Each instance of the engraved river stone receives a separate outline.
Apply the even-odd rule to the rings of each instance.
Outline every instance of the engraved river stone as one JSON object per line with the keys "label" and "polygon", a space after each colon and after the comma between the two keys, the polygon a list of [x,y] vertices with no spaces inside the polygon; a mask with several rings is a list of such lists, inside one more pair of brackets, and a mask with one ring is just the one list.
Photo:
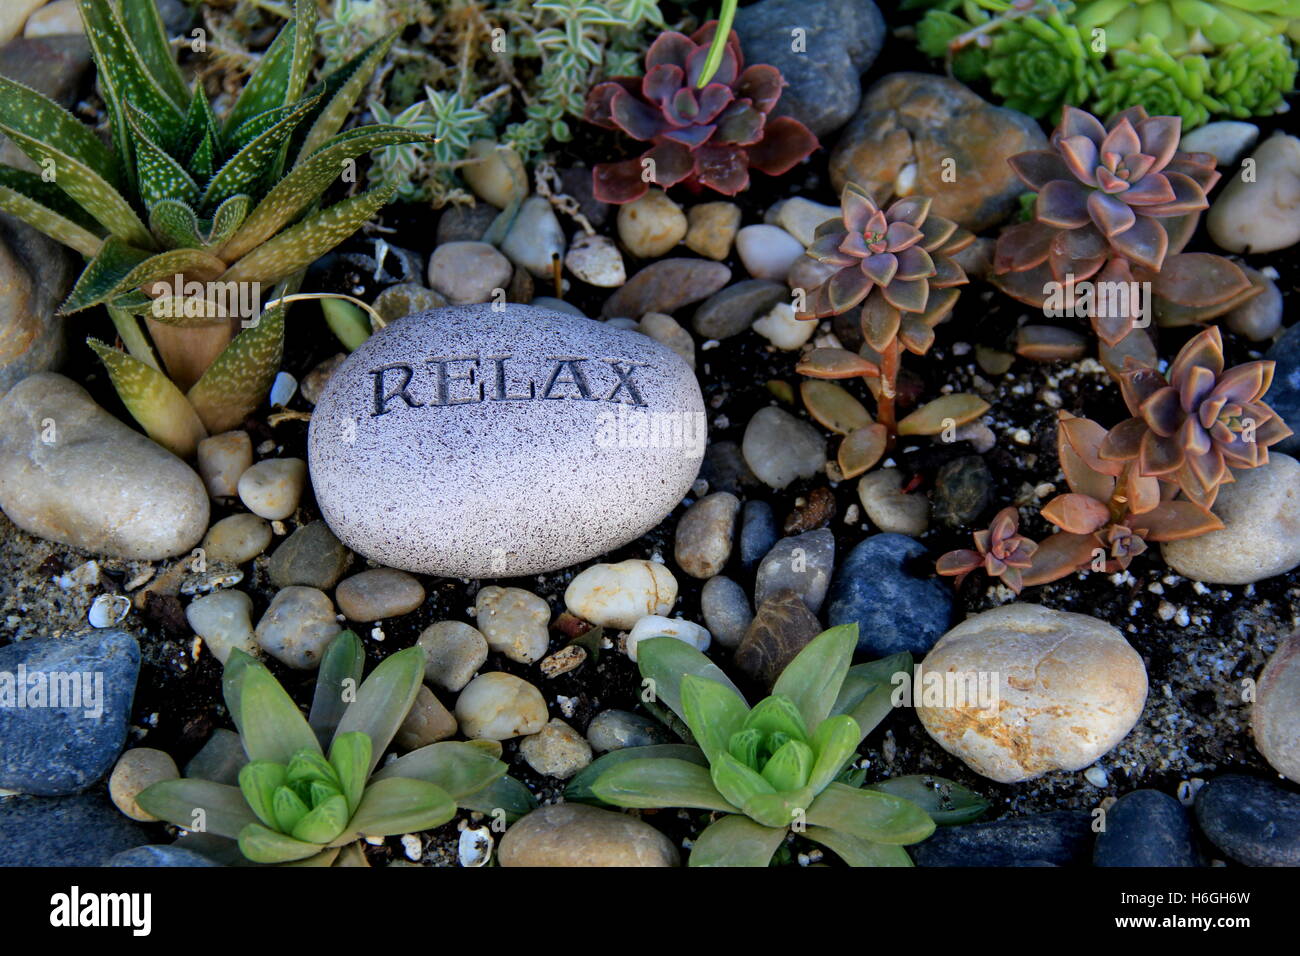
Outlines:
{"label": "engraved river stone", "polygon": [[321,514],[346,546],[384,566],[450,577],[518,577],[574,565],[635,539],[658,524],[688,493],[703,457],[707,426],[696,376],[677,354],[648,338],[580,317],[527,306],[482,304],[450,307],[406,316],[369,338],[333,374],[314,412],[309,435],[310,472]]}

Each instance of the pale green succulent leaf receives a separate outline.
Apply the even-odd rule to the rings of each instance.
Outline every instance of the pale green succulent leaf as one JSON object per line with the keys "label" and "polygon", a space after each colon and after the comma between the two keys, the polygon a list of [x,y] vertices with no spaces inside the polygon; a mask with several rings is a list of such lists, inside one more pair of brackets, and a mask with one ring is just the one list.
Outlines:
{"label": "pale green succulent leaf", "polygon": [[768,760],[762,769],[761,774],[779,793],[797,790],[807,785],[816,759],[812,747],[805,743],[792,739],[783,744]]}
{"label": "pale green succulent leaf", "polygon": [[301,841],[257,823],[251,823],[238,834],[239,848],[246,858],[255,863],[268,864],[279,864],[308,859],[320,854],[322,849],[320,845]]}
{"label": "pale green succulent leaf", "polygon": [[744,814],[756,822],[769,827],[783,827],[803,820],[808,807],[814,797],[809,787],[802,787],[795,790],[784,790],[774,793],[763,793],[755,794],[746,801],[743,807]]}
{"label": "pale green succulent leaf", "polygon": [[325,298],[320,300],[321,309],[329,328],[349,352],[354,351],[372,335],[372,323],[367,313],[353,303],[341,299]]}
{"label": "pale green succulent leaf", "polygon": [[287,777],[286,769],[283,765],[266,761],[254,761],[246,764],[240,769],[238,777],[240,790],[246,802],[260,821],[268,826],[275,827],[274,797],[277,790],[284,786]]}
{"label": "pale green succulent leaf", "polygon": [[409,712],[423,680],[425,664],[424,651],[417,646],[393,654],[380,663],[358,689],[355,700],[344,713],[338,725],[338,733],[363,732],[370,736],[373,746],[368,772],[372,772]]}
{"label": "pale green succulent leaf", "polygon": [[717,791],[733,806],[744,808],[748,802],[757,796],[775,794],[775,788],[755,770],[741,763],[729,753],[723,752],[710,760],[710,776]]}
{"label": "pale green succulent leaf", "polygon": [[807,824],[827,827],[864,839],[891,845],[905,845],[920,842],[933,834],[936,825],[925,810],[908,800],[878,791],[856,789],[839,783],[831,783],[813,802],[807,810]]}
{"label": "pale green succulent leaf", "polygon": [[681,701],[681,684],[685,675],[692,674],[719,683],[733,691],[741,703],[745,703],[743,695],[726,674],[699,651],[682,641],[667,637],[654,637],[642,641],[637,644],[638,666],[642,677],[653,682],[652,690],[657,700],[685,719]]}
{"label": "pale green succulent leaf", "polygon": [[281,364],[284,334],[284,305],[280,304],[263,312],[253,325],[242,330],[229,344],[187,393],[187,397],[210,432],[216,434],[236,427],[259,406],[268,393]]}
{"label": "pale green succulent leaf", "polygon": [[744,728],[756,728],[766,736],[779,733],[806,743],[809,738],[808,728],[795,702],[790,698],[783,695],[773,694],[758,703],[746,716],[743,724]]}
{"label": "pale green succulent leaf", "polygon": [[297,752],[304,749],[320,752],[320,746],[308,723],[293,700],[265,666],[256,662],[249,662],[241,668],[239,697],[241,740],[250,761],[263,760],[287,765]]}
{"label": "pale green succulent leaf", "polygon": [[90,338],[87,342],[105,365],[115,390],[127,409],[151,439],[181,458],[193,456],[198,444],[207,434],[194,409],[170,379],[157,369],[96,339]]}
{"label": "pale green succulent leaf", "polygon": [[765,827],[743,816],[734,814],[722,817],[708,826],[694,841],[688,865],[692,867],[766,867],[787,836],[788,829]]}
{"label": "pale green succulent leaf", "polygon": [[326,844],[335,839],[347,826],[350,814],[347,802],[342,795],[335,795],[316,805],[295,824],[290,831],[293,838],[309,843]]}
{"label": "pale green succulent leaf", "polygon": [[299,821],[308,814],[310,808],[295,791],[287,786],[282,785],[276,789],[272,796],[272,810],[276,829],[283,833],[291,833]]}
{"label": "pale green succulent leaf", "polygon": [[174,147],[179,144],[184,128],[184,115],[178,102],[172,100],[147,67],[116,5],[98,0],[78,0],[84,25],[97,68],[99,85],[119,115],[119,122],[126,122],[120,111],[127,103],[148,114],[162,130],[164,147]]}
{"label": "pale green succulent leaf", "polygon": [[242,734],[243,727],[241,705],[243,683],[248,667],[255,662],[255,658],[239,648],[234,648],[228,657],[222,673],[222,692],[227,710],[238,733]]}
{"label": "pale green succulent leaf", "polygon": [[329,760],[338,777],[343,794],[351,811],[355,812],[360,803],[368,779],[372,745],[369,735],[359,732],[336,735],[330,747]]}
{"label": "pale green succulent leaf", "polygon": [[814,794],[819,793],[837,776],[846,763],[854,754],[862,736],[857,722],[847,715],[838,715],[825,719],[814,733],[811,745],[817,757],[807,783]]}
{"label": "pale green succulent leaf", "polygon": [[332,738],[340,720],[361,681],[365,659],[364,650],[359,639],[353,631],[346,629],[333,638],[322,657],[308,719],[323,746]]}
{"label": "pale green succulent leaf", "polygon": [[865,789],[884,792],[909,800],[924,809],[938,825],[958,825],[972,822],[989,809],[991,803],[979,794],[953,781],[927,774],[896,777],[871,784]]}
{"label": "pale green succulent leaf", "polygon": [[625,760],[603,770],[591,785],[591,792],[599,800],[610,805],[632,808],[693,808],[738,813],[737,807],[724,798],[712,781],[709,769],[687,760],[664,758]]}
{"label": "pale green succulent leaf", "polygon": [[260,245],[234,263],[222,278],[229,281],[259,281],[263,283],[277,282],[305,268],[354,233],[390,200],[394,190],[391,186],[366,192],[342,201],[309,217]]}
{"label": "pale green succulent leaf", "polygon": [[152,243],[148,232],[128,201],[119,191],[121,173],[113,156],[88,127],[43,95],[0,75],[0,131],[41,168],[52,171],[56,185],[110,233],[136,245],[147,247]]}
{"label": "pale green succulent leaf", "polygon": [[162,91],[180,108],[184,108],[190,96],[171,49],[156,0],[121,0],[122,16],[124,25],[136,48],[143,63]]}
{"label": "pale green succulent leaf", "polygon": [[458,802],[480,791],[505,775],[507,768],[505,763],[471,744],[458,741],[442,741],[413,750],[377,771],[372,779],[377,780],[399,777],[422,780],[439,786]]}
{"label": "pale green succulent leaf", "polygon": [[201,202],[201,209],[212,209],[230,196],[249,191],[263,178],[292,133],[311,107],[311,101],[305,100],[273,113],[274,122],[246,143],[213,175],[204,192]]}
{"label": "pale green succulent leaf", "polygon": [[237,839],[243,828],[256,821],[256,817],[246,801],[239,787],[193,778],[166,780],[148,787],[136,797],[137,804],[152,815],[176,826],[230,839]]}
{"label": "pale green succulent leaf", "polygon": [[785,696],[792,700],[798,708],[808,729],[813,732],[830,713],[849,668],[858,637],[858,625],[854,623],[831,628],[816,637],[798,653],[773,684],[773,693]]}
{"label": "pale green succulent leaf", "polygon": [[89,258],[96,256],[104,243],[100,226],[61,190],[53,184],[43,180],[40,174],[0,165],[0,211],[12,215],[46,235]]}
{"label": "pale green succulent leaf", "polygon": [[425,781],[403,778],[390,778],[372,783],[366,790],[359,806],[348,826],[345,836],[353,834],[378,837],[422,831],[437,827],[451,819],[456,811],[455,801],[439,787]]}
{"label": "pale green succulent leaf", "polygon": [[371,127],[351,130],[337,137],[291,171],[270,190],[219,254],[227,261],[233,262],[268,239],[301,216],[342,173],[345,162],[375,149],[424,140],[423,136],[393,127]]}
{"label": "pale green succulent leaf", "polygon": [[317,83],[305,96],[317,97],[316,106],[296,135],[292,151],[295,167],[310,158],[339,131],[377,68],[387,55],[398,35],[394,33],[372,44],[355,57]]}
{"label": "pale green succulent leaf", "polygon": [[605,772],[622,763],[633,760],[648,759],[659,760],[670,759],[686,761],[708,769],[708,760],[699,748],[685,744],[662,744],[636,747],[621,748],[602,755],[572,777],[564,791],[565,800],[569,802],[600,803],[592,788],[594,784]]}
{"label": "pale green succulent leaf", "polygon": [[875,843],[838,830],[817,826],[808,826],[801,835],[833,851],[850,867],[909,867],[913,865],[909,855],[901,846]]}
{"label": "pale green succulent leaf", "polygon": [[286,779],[290,784],[307,783],[320,783],[328,785],[331,791],[338,792],[340,788],[340,777],[335,769],[322,753],[314,751],[304,750],[296,753],[291,759],[287,767]]}
{"label": "pale green succulent leaf", "polygon": [[692,674],[684,674],[682,679],[681,694],[682,715],[697,743],[711,761],[721,752],[726,752],[732,735],[743,727],[749,710],[730,688],[707,678]]}
{"label": "pale green succulent leaf", "polygon": [[913,667],[911,654],[903,652],[876,661],[855,665],[849,669],[832,711],[835,715],[844,714],[852,716],[857,723],[863,740],[893,709],[892,700],[897,681],[904,677],[910,681]]}

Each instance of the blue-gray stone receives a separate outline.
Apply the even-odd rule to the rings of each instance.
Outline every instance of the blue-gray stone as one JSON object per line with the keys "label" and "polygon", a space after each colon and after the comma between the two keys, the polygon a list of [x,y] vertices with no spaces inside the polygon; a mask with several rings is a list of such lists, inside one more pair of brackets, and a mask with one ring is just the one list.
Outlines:
{"label": "blue-gray stone", "polygon": [[1105,813],[1105,829],[1097,835],[1093,857],[1094,865],[1100,867],[1194,867],[1202,865],[1197,849],[1190,815],[1178,800],[1167,794],[1153,789],[1140,789],[1120,797]]}
{"label": "blue-gray stone", "polygon": [[926,841],[908,848],[916,865],[928,867],[975,867],[1080,866],[1089,863],[1092,844],[1091,817],[1087,811],[1061,810],[1025,816],[1003,818],[994,821],[938,828]]}
{"label": "blue-gray stone", "polygon": [[[854,115],[861,99],[860,77],[876,59],[885,38],[885,21],[873,0],[827,0],[813,5],[802,0],[762,0],[737,12],[735,24],[746,62],[768,64],[779,68],[787,84],[772,116],[794,116],[820,137],[836,130]],[[797,49],[795,30],[802,30],[803,49]]]}
{"label": "blue-gray stone", "polygon": [[140,664],[140,649],[133,635],[120,629],[102,629],[64,638],[36,638],[0,648],[0,788],[47,796],[80,793],[108,773],[123,748]]}
{"label": "blue-gray stone", "polygon": [[626,748],[678,742],[677,738],[658,722],[626,710],[610,709],[601,712],[592,719],[586,731],[587,740],[595,751],[604,752]]}
{"label": "blue-gray stone", "polygon": [[148,845],[134,848],[114,855],[106,865],[112,867],[167,867],[219,867],[219,864],[194,851],[174,845]]}
{"label": "blue-gray stone", "polygon": [[852,550],[835,575],[830,589],[827,610],[828,627],[857,622],[859,629],[858,650],[879,657],[905,651],[923,655],[952,625],[953,602],[951,588],[935,575],[925,547],[907,536],[891,533],[883,533],[867,538]]}
{"label": "blue-gray stone", "polygon": [[1300,794],[1266,780],[1231,774],[1213,779],[1198,792],[1195,803],[1195,814],[1202,832],[1216,847],[1233,860],[1251,866],[1300,866]]}
{"label": "blue-gray stone", "polygon": [[15,866],[102,866],[116,854],[144,843],[149,837],[145,830],[120,813],[101,792],[59,797],[19,796],[0,798],[0,867]]}
{"label": "blue-gray stone", "polygon": [[1265,357],[1276,363],[1273,382],[1264,400],[1297,433],[1274,446],[1275,450],[1294,456],[1300,453],[1300,322],[1287,330],[1269,349]]}
{"label": "blue-gray stone", "polygon": [[721,646],[734,648],[741,642],[754,616],[744,589],[731,578],[719,575],[708,580],[702,589],[700,598],[701,612],[706,626],[715,641]]}
{"label": "blue-gray stone", "polygon": [[742,566],[747,569],[753,568],[766,556],[778,539],[779,535],[775,516],[771,504],[762,500],[752,500],[745,503],[742,514],[742,522],[739,546]]}
{"label": "blue-gray stone", "polygon": [[824,603],[834,568],[835,541],[832,531],[823,528],[784,538],[774,545],[760,563],[756,576],[754,603],[758,606],[782,591],[791,590],[798,594],[813,614],[817,614]]}

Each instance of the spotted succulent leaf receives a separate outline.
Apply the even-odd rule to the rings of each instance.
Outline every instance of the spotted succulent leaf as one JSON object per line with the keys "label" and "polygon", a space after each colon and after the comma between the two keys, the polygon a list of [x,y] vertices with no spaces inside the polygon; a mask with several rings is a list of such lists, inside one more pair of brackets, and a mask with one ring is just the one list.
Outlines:
{"label": "spotted succulent leaf", "polygon": [[125,240],[141,245],[149,245],[148,232],[128,201],[118,190],[121,180],[118,165],[113,155],[99,140],[90,128],[80,123],[69,113],[41,94],[0,75],[0,131],[37,164],[53,172],[55,184],[99,222],[107,231]]}
{"label": "spotted succulent leaf", "polygon": [[189,401],[210,432],[215,434],[236,427],[257,408],[268,392],[280,367],[283,351],[284,325],[284,305],[280,304],[263,312],[257,322],[239,333],[188,392]]}
{"label": "spotted succulent leaf", "polygon": [[316,105],[296,134],[292,151],[294,165],[301,165],[330,141],[342,126],[377,68],[387,55],[398,34],[394,33],[372,44],[357,56],[323,79],[306,94],[308,98],[316,98]]}
{"label": "spotted succulent leaf", "polygon": [[199,417],[185,396],[163,373],[139,360],[96,339],[91,338],[86,341],[104,363],[115,390],[128,410],[150,438],[180,457],[187,458],[193,454],[198,444],[207,434]]}
{"label": "spotted succulent leaf", "polygon": [[201,209],[211,209],[232,195],[248,191],[268,172],[268,166],[284,147],[294,130],[314,104],[314,100],[304,100],[276,112],[279,118],[245,145],[212,177],[201,200]]}
{"label": "spotted succulent leaf", "polygon": [[121,0],[122,19],[127,32],[134,44],[145,67],[163,92],[178,106],[183,106],[191,97],[171,50],[156,0]]}
{"label": "spotted succulent leaf", "polygon": [[178,249],[155,254],[132,247],[111,237],[80,277],[61,309],[62,314],[69,314],[111,301],[123,293],[138,289],[156,280],[170,279],[178,273],[198,279],[213,279],[219,275],[224,265],[221,260],[198,249]]}
{"label": "spotted succulent leaf", "polygon": [[39,174],[0,165],[0,211],[12,215],[58,241],[88,257],[94,257],[104,244],[99,225],[52,183],[45,182]]}
{"label": "spotted succulent leaf", "polygon": [[428,142],[428,137],[396,127],[367,126],[355,129],[336,137],[291,171],[273,187],[222,251],[221,255],[228,261],[234,261],[267,240],[306,211],[340,175],[344,162],[375,149],[414,142]]}
{"label": "spotted succulent leaf", "polygon": [[145,128],[146,117],[128,103],[127,113],[132,135],[139,195],[148,209],[162,199],[176,199],[188,204],[196,203],[200,194],[200,188],[183,165],[164,150]]}
{"label": "spotted succulent leaf", "polygon": [[295,0],[293,17],[287,21],[266,52],[226,119],[224,130],[229,133],[237,129],[247,120],[268,110],[292,104],[301,97],[310,65],[315,26],[318,16],[315,0]]}
{"label": "spotted succulent leaf", "polygon": [[257,247],[233,265],[222,278],[228,281],[259,281],[265,283],[275,282],[306,267],[327,251],[352,234],[392,197],[396,187],[388,186],[369,191],[342,201],[315,214]]}
{"label": "spotted succulent leaf", "polygon": [[191,155],[210,133],[214,145],[220,142],[220,128],[205,92],[201,88],[197,88],[190,102],[185,121],[185,126],[179,151],[179,155]]}

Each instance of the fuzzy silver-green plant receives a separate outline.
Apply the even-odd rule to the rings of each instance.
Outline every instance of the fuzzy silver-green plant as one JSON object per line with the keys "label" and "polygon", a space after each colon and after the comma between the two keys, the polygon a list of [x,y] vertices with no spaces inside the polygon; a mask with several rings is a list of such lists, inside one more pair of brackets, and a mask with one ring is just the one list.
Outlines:
{"label": "fuzzy silver-green plant", "polygon": [[223,693],[247,758],[238,775],[238,787],[197,778],[163,781],[144,790],[136,799],[150,814],[177,826],[206,834],[205,850],[229,860],[234,840],[243,859],[253,863],[329,866],[342,849],[360,839],[428,830],[449,821],[459,806],[488,813],[501,808],[509,817],[527,812],[534,804],[525,787],[507,776],[498,743],[439,742],[415,750],[375,771],[411,707],[423,680],[426,657],[418,646],[398,652],[383,660],[363,682],[364,649],[354,633],[346,630],[333,639],[323,657],[309,716],[305,718],[295,703],[266,667],[241,651],[233,650],[223,672]]}
{"label": "fuzzy silver-green plant", "polygon": [[218,120],[201,86],[186,87],[152,0],[78,0],[103,94],[111,146],[53,101],[18,83],[0,76],[0,130],[40,168],[40,173],[0,167],[0,207],[84,255],[89,262],[61,310],[67,314],[107,305],[128,351],[92,342],[125,405],[150,436],[183,457],[190,455],[201,437],[237,426],[263,399],[280,364],[283,335],[283,304],[262,314],[259,290],[289,279],[355,231],[389,200],[392,188],[373,190],[320,209],[322,194],[369,151],[420,140],[420,134],[394,127],[370,126],[337,133],[389,44],[382,40],[308,90],[316,12],[314,0],[296,0],[295,15],[276,37],[226,117]]}
{"label": "fuzzy silver-green plant", "polygon": [[1043,18],[1027,17],[1008,21],[1003,29],[993,34],[986,61],[985,70],[993,91],[1009,107],[1036,117],[1059,116],[1062,105],[1078,105],[1086,102],[1104,68],[1101,55],[1085,42],[1077,29],[1067,22],[1058,10],[1052,9]]}
{"label": "fuzzy silver-green plant", "polygon": [[1135,106],[1141,106],[1154,115],[1176,115],[1181,117],[1184,128],[1190,129],[1208,122],[1210,115],[1225,112],[1224,106],[1211,94],[1209,61],[1203,56],[1189,53],[1175,58],[1166,52],[1154,36],[1146,35],[1135,49],[1126,48],[1113,51],[1114,66],[1101,76],[1093,101],[1094,112],[1103,115],[1111,115]]}

